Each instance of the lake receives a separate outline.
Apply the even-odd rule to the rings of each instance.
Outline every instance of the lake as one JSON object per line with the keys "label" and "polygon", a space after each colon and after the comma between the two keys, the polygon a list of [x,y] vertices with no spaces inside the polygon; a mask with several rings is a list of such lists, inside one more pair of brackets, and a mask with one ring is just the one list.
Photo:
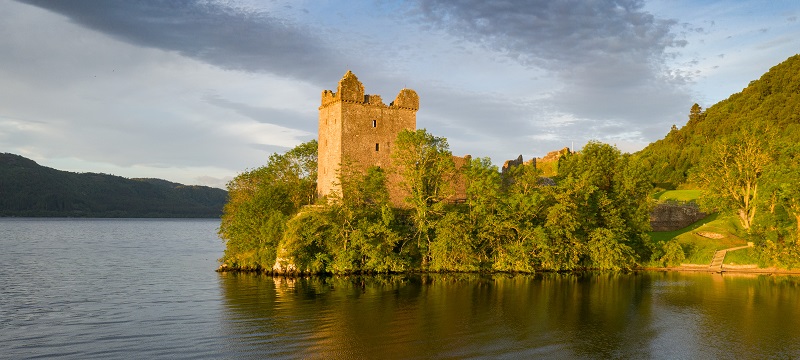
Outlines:
{"label": "lake", "polygon": [[767,358],[800,358],[800,277],[786,276],[646,272],[628,273],[541,274],[526,276],[456,274],[307,278],[288,279],[254,274],[219,274],[214,272],[224,247],[216,235],[218,220],[110,219],[26,219],[0,218],[0,358],[251,358]]}

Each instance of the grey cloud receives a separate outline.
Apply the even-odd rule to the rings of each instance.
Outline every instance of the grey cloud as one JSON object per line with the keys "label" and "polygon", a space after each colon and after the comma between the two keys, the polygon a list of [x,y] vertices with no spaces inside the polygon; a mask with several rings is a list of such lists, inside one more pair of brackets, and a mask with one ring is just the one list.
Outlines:
{"label": "grey cloud", "polygon": [[[666,60],[673,56],[666,50],[686,46],[688,42],[678,38],[671,29],[679,24],[672,20],[658,19],[644,10],[644,2],[635,0],[616,0],[587,2],[580,0],[552,1],[503,2],[475,0],[456,2],[433,0],[418,0],[413,15],[421,25],[443,30],[461,41],[472,41],[490,50],[505,54],[523,64],[548,70],[560,80],[560,87],[550,92],[550,97],[538,105],[551,107],[550,111],[536,111],[530,105],[528,119],[535,114],[567,114],[576,119],[586,119],[564,126],[576,140],[604,139],[618,133],[620,128],[631,129],[627,136],[643,140],[642,129],[652,123],[665,124],[674,120],[674,112],[690,101],[684,86],[691,81],[690,73],[673,71],[666,66]],[[542,125],[533,123],[519,131],[542,132]],[[685,26],[688,31],[704,32],[702,28]]]}
{"label": "grey cloud", "polygon": [[338,62],[339,57],[308,29],[271,16],[265,13],[249,11],[207,1],[184,0],[166,1],[147,0],[139,1],[115,0],[83,0],[63,1],[19,0],[67,16],[75,23],[104,33],[129,43],[171,51],[228,69],[262,72],[271,72],[306,80],[317,81],[329,78],[331,74],[340,72],[344,65]]}
{"label": "grey cloud", "polygon": [[311,133],[316,133],[317,129],[317,118],[315,113],[302,113],[294,111],[272,108],[260,107],[228,100],[216,95],[208,94],[204,99],[205,102],[219,107],[231,110],[241,115],[261,123],[266,123],[303,131]]}
{"label": "grey cloud", "polygon": [[597,57],[622,57],[622,61],[637,60],[648,61],[662,53],[665,48],[675,46],[675,36],[669,32],[675,21],[659,20],[643,10],[643,2],[632,0],[586,2],[579,0],[557,1],[530,1],[524,2],[471,0],[458,2],[431,0],[419,0],[415,13],[420,21],[431,26],[445,29],[458,38],[473,39],[492,49],[505,52],[523,62],[553,69],[561,69],[565,63],[576,65],[593,63]]}

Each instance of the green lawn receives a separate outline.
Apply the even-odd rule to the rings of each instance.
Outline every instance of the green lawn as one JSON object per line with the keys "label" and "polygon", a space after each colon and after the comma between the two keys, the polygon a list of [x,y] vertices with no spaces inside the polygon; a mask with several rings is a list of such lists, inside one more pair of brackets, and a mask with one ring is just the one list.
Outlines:
{"label": "green lawn", "polygon": [[676,201],[683,202],[687,202],[694,201],[700,198],[702,191],[694,189],[692,190],[671,190],[661,191],[654,194],[653,198],[660,202],[671,200]]}
{"label": "green lawn", "polygon": [[755,249],[753,248],[748,248],[746,249],[742,249],[730,252],[727,253],[724,260],[724,264],[729,265],[744,265],[755,264],[760,266],[758,267],[768,267],[759,257]]}

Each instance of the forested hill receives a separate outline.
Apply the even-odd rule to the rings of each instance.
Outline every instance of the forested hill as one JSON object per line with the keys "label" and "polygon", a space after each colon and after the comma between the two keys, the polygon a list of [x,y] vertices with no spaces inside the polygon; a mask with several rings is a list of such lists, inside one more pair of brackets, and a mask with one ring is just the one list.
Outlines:
{"label": "forested hill", "polygon": [[711,147],[716,140],[733,134],[752,133],[775,136],[768,140],[773,143],[796,143],[800,137],[800,55],[795,55],[771,69],[758,80],[753,81],[741,92],[735,94],[703,111],[697,104],[689,110],[689,122],[680,129],[673,128],[664,139],[654,142],[637,154],[652,171],[652,181],[663,187],[672,187],[687,182],[687,176]]}
{"label": "forested hill", "polygon": [[129,179],[117,176],[93,173],[76,173],[57,170],[39,165],[34,161],[18,155],[4,153],[0,153],[0,216],[103,217],[219,217],[227,198],[227,192],[223,190],[204,186],[187,186],[158,179]]}

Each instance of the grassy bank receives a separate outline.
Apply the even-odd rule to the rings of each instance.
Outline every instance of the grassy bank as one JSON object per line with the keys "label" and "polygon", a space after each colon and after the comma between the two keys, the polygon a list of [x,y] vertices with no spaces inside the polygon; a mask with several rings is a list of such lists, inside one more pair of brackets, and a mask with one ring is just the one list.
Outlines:
{"label": "grassy bank", "polygon": [[[666,242],[675,238],[680,244],[686,255],[684,263],[691,264],[705,265],[710,263],[715,251],[735,247],[747,245],[747,241],[740,235],[745,233],[735,216],[727,216],[714,213],[680,230],[664,232],[650,232],[651,238],[657,242]],[[660,202],[667,201],[690,202],[697,201],[702,194],[702,190],[670,190],[656,193],[652,197]],[[757,264],[762,266],[754,249],[743,249],[728,253],[725,260],[725,264]]]}

